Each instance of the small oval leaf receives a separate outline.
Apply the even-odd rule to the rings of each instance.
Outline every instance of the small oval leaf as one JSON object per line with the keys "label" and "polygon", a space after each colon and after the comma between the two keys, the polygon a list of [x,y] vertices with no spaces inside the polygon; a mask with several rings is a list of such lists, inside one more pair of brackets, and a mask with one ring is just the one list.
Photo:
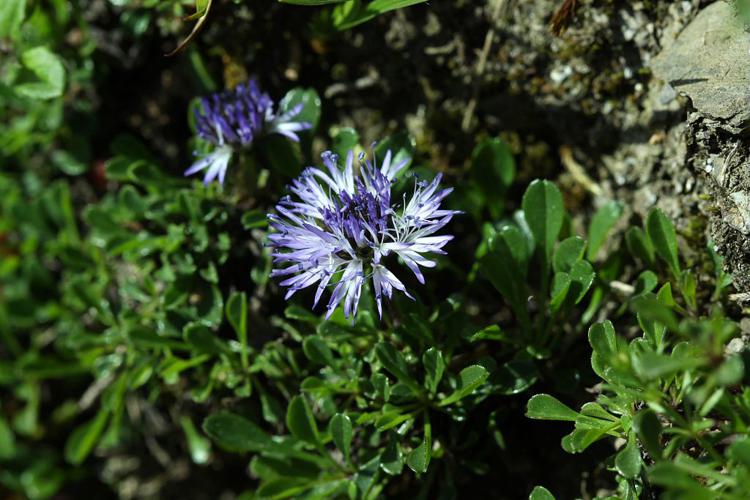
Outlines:
{"label": "small oval leaf", "polygon": [[676,277],[680,274],[680,269],[675,229],[672,223],[660,209],[654,208],[649,212],[646,223],[646,228],[648,236],[651,241],[658,256],[665,261]]}
{"label": "small oval leaf", "polygon": [[629,479],[634,479],[640,474],[641,464],[641,458],[636,439],[634,434],[631,434],[626,445],[615,457],[615,466],[618,472],[623,476]]}
{"label": "small oval leaf", "polygon": [[291,433],[297,438],[312,444],[319,444],[319,434],[317,425],[313,414],[305,398],[298,395],[293,398],[289,404],[287,411],[286,422]]}
{"label": "small oval leaf", "polygon": [[241,452],[252,451],[258,451],[266,447],[272,442],[270,437],[258,426],[253,422],[246,418],[230,412],[220,412],[208,416],[204,421],[202,427],[205,433],[222,448],[231,451]]}
{"label": "small oval leaf", "polygon": [[527,404],[527,409],[526,416],[533,419],[571,421],[575,421],[579,414],[552,396],[545,394],[539,394],[532,397]]}
{"label": "small oval leaf", "polygon": [[350,446],[353,435],[352,424],[350,418],[346,415],[338,413],[333,416],[329,424],[329,431],[336,446],[343,454],[347,462],[349,461],[350,451]]}
{"label": "small oval leaf", "polygon": [[588,233],[588,243],[587,256],[588,260],[593,261],[606,240],[609,233],[620,218],[622,214],[622,206],[618,202],[612,201],[599,208],[592,218]]}
{"label": "small oval leaf", "polygon": [[473,365],[463,369],[460,373],[456,390],[446,398],[441,401],[439,405],[444,406],[452,404],[469,395],[477,388],[485,382],[489,374],[485,368],[479,365]]}
{"label": "small oval leaf", "polygon": [[530,184],[523,197],[522,204],[525,219],[535,239],[537,248],[541,249],[548,258],[551,256],[554,244],[562,228],[564,213],[563,199],[559,190],[552,182],[545,180],[535,180]]}

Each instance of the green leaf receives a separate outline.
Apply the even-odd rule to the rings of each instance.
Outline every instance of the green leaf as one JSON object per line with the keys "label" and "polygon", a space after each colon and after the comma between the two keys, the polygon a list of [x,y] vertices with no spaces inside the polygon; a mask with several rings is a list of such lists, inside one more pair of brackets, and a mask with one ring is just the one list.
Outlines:
{"label": "green leaf", "polygon": [[404,458],[397,439],[391,438],[388,443],[380,458],[380,468],[390,475],[400,475],[403,468]]}
{"label": "green leaf", "polygon": [[616,454],[615,461],[615,467],[621,475],[629,479],[635,479],[640,474],[641,466],[641,458],[640,453],[635,435],[631,434],[625,447]]}
{"label": "green leaf", "polygon": [[[489,243],[489,250],[483,257],[482,262],[488,278],[503,295],[509,300],[517,296],[520,290],[524,289],[527,268],[529,256],[525,238],[519,229],[514,226],[504,226],[491,239]],[[514,265],[507,265],[511,261]]]}
{"label": "green leaf", "polygon": [[341,157],[345,158],[349,151],[354,151],[357,149],[359,141],[359,135],[355,129],[349,127],[345,127],[338,130],[333,138],[332,150]]}
{"label": "green leaf", "polygon": [[706,361],[695,353],[687,353],[673,352],[671,356],[650,351],[645,351],[633,357],[633,367],[636,372],[642,379],[649,380],[666,377],[682,370],[687,370],[704,365]]}
{"label": "green leaf", "polygon": [[497,237],[501,237],[506,242],[512,256],[513,262],[517,264],[521,275],[525,277],[527,273],[528,264],[532,254],[534,245],[533,237],[528,230],[522,216],[520,216],[519,226],[511,225],[505,225],[497,231]]}
{"label": "green leaf", "polygon": [[526,297],[528,297],[525,278],[528,254],[524,238],[519,229],[513,226],[505,226],[490,240],[490,249],[480,260],[481,272],[505,298],[510,304],[526,332],[531,328],[528,316]]}
{"label": "green leaf", "polygon": [[592,285],[596,275],[591,265],[588,261],[582,260],[575,263],[570,270],[571,284],[571,290],[575,305],[581,302]]}
{"label": "green leaf", "polygon": [[477,145],[472,153],[471,168],[472,179],[484,196],[493,219],[499,218],[503,213],[506,193],[513,181],[516,169],[514,159],[510,148],[505,142],[498,138],[485,140]]}
{"label": "green leaf", "polygon": [[286,3],[295,5],[310,6],[318,6],[339,3],[346,1],[347,0],[278,0],[282,3]]}
{"label": "green leaf", "polygon": [[637,227],[631,227],[626,233],[625,238],[627,247],[629,251],[634,257],[638,258],[648,265],[653,265],[655,257],[655,252],[653,244],[646,233],[641,229]]}
{"label": "green leaf", "polygon": [[306,338],[303,343],[303,350],[306,356],[312,361],[321,365],[331,367],[335,366],[335,362],[332,351],[324,341],[318,335],[313,335]]}
{"label": "green leaf", "polygon": [[527,404],[526,416],[533,419],[571,421],[575,421],[579,414],[552,396],[545,394],[539,394],[532,397]]}
{"label": "green leaf", "polygon": [[27,0],[3,0],[3,6],[0,10],[0,39],[5,38],[14,38],[25,16],[25,11]]}
{"label": "green leaf", "polygon": [[745,437],[736,441],[730,445],[728,455],[734,462],[744,465],[746,467],[750,467],[750,438]]}
{"label": "green leaf", "polygon": [[300,321],[312,324],[316,324],[319,323],[320,318],[311,312],[309,308],[302,307],[295,305],[290,305],[284,310],[284,314],[286,318],[291,320]]}
{"label": "green leaf", "polygon": [[[649,478],[652,483],[666,487],[675,490],[683,490],[703,492],[698,482],[692,477],[690,473],[680,468],[672,462],[664,461],[654,465],[649,472]],[[710,496],[705,492],[700,496],[695,496],[690,498],[698,498],[707,500],[716,497]]]}
{"label": "green leaf", "polygon": [[717,384],[725,386],[731,386],[739,383],[743,378],[745,371],[744,363],[742,357],[738,355],[732,355],[727,357],[725,361],[716,369],[715,375]]}
{"label": "green leaf", "polygon": [[414,416],[408,413],[406,414],[401,414],[394,412],[388,412],[381,416],[375,421],[375,425],[376,429],[380,432],[393,428],[399,425],[404,422],[413,420]]}
{"label": "green leaf", "polygon": [[298,122],[305,122],[311,124],[311,132],[316,129],[320,119],[321,111],[321,102],[320,98],[315,90],[311,88],[307,89],[299,88],[291,89],[280,101],[280,114],[294,109],[297,105],[302,105],[300,112],[294,119]]}
{"label": "green leaf", "polygon": [[136,345],[144,347],[155,348],[166,348],[186,350],[190,350],[190,347],[185,343],[180,340],[177,340],[161,336],[154,332],[143,327],[136,326],[129,330],[126,330],[128,338]]}
{"label": "green leaf", "polygon": [[750,21],[750,3],[743,1],[734,1],[733,4],[737,10],[737,14],[739,18],[746,26]]}
{"label": "green leaf", "polygon": [[469,342],[476,342],[484,340],[498,341],[500,342],[513,343],[513,340],[509,334],[501,330],[498,325],[491,325],[480,330],[469,337]]}
{"label": "green leaf", "polygon": [[190,418],[186,416],[182,416],[180,419],[181,426],[185,435],[192,461],[196,464],[203,464],[208,461],[210,454],[211,446],[210,441],[198,433],[198,432]]}
{"label": "green leaf", "polygon": [[264,211],[257,210],[253,210],[248,212],[244,213],[241,219],[241,223],[244,229],[249,230],[253,229],[266,228],[268,227],[268,221],[267,216]]}
{"label": "green leaf", "polygon": [[631,302],[633,309],[643,320],[658,322],[665,326],[671,331],[678,331],[679,325],[676,317],[671,308],[665,305],[665,303],[674,303],[672,298],[668,282],[659,293],[659,298],[654,298],[653,295],[643,295],[633,298]]}
{"label": "green leaf", "polygon": [[[716,280],[715,281],[715,287],[712,296],[712,300],[716,300],[721,294],[724,289],[732,284],[733,279],[731,275],[724,270],[724,257],[718,254],[714,243],[709,240],[707,247],[713,266]],[[750,2],[747,2],[747,8],[750,9]]]}
{"label": "green leaf", "polygon": [[68,438],[65,445],[65,457],[68,462],[74,465],[80,465],[95,447],[101,436],[109,419],[110,413],[107,408],[102,408],[92,420],[76,428]]}
{"label": "green leaf", "polygon": [[616,418],[613,422],[612,416],[600,407],[601,410],[592,408],[595,403],[588,403],[584,410],[583,406],[576,420],[575,425],[576,429],[583,430],[595,429],[606,433],[616,425]]}
{"label": "green leaf", "polygon": [[697,280],[695,274],[688,270],[683,270],[680,275],[679,280],[679,289],[688,306],[689,309],[693,311],[697,309]]}
{"label": "green leaf", "polygon": [[[379,466],[379,458],[377,455],[370,459],[369,461],[359,465],[357,472],[351,479],[349,486],[350,498],[375,498],[375,496],[369,496],[365,494],[370,491],[373,487],[374,483],[377,478],[377,474]],[[357,490],[362,494],[358,495],[351,495],[351,492],[355,491]]]}
{"label": "green leaf", "polygon": [[556,312],[564,302],[567,296],[571,286],[571,278],[569,274],[565,272],[558,272],[554,274],[550,295],[550,307],[552,312]]}
{"label": "green leaf", "polygon": [[[671,309],[676,307],[677,305],[672,292],[671,283],[667,282],[658,290],[656,297],[658,304],[662,306],[666,309]],[[639,299],[638,304],[640,305],[648,303],[648,298],[644,299]]]}
{"label": "green leaf", "polygon": [[259,451],[269,446],[272,442],[271,438],[259,427],[253,422],[242,416],[225,411],[210,415],[204,420],[202,427],[208,436],[222,448],[231,451],[240,452]]}
{"label": "green leaf", "polygon": [[185,18],[185,20],[193,20],[197,19],[204,14],[206,10],[210,7],[211,0],[194,0],[195,6],[195,13]]}
{"label": "green leaf", "polygon": [[425,0],[374,0],[366,4],[356,1],[350,0],[336,6],[332,14],[333,24],[336,29],[341,31],[346,30],[375,18],[378,15],[386,12],[392,10],[406,7],[427,1]]}
{"label": "green leaf", "polygon": [[247,336],[247,298],[244,292],[236,292],[231,295],[227,301],[226,310],[226,315],[228,320],[234,329],[240,339]]}
{"label": "green leaf", "polygon": [[532,491],[529,496],[529,500],[555,500],[555,497],[545,488],[541,486],[536,486]]}
{"label": "green leaf", "polygon": [[460,373],[456,390],[450,395],[440,402],[440,406],[446,406],[452,404],[469,395],[477,388],[483,384],[489,375],[488,371],[483,367],[479,365],[473,365],[463,369]]}
{"label": "green leaf", "polygon": [[383,366],[388,371],[400,381],[412,388],[418,387],[413,378],[409,374],[406,362],[402,354],[390,343],[380,342],[375,346],[375,353],[378,360]]}
{"label": "green leaf", "polygon": [[[14,473],[12,477],[9,470],[4,467],[3,472],[3,476],[7,477],[11,480],[13,485],[18,485],[23,487],[23,493],[20,498],[32,500],[45,500],[51,498],[58,498],[63,495],[56,495],[63,484],[70,481],[70,474],[63,468],[57,465],[43,454],[37,454],[32,458],[33,462],[20,473]],[[17,483],[17,477],[20,477],[21,483]],[[10,491],[4,487],[5,492]]]}
{"label": "green leaf", "polygon": [[257,494],[258,498],[267,499],[282,499],[293,498],[312,487],[315,483],[308,478],[290,477],[280,477],[263,483],[257,490]]}
{"label": "green leaf", "polygon": [[[288,178],[296,177],[300,172],[303,162],[301,144],[296,142],[291,141],[286,137],[279,134],[274,134],[263,137],[258,143],[259,148],[263,151],[267,165],[266,165],[271,171]],[[303,144],[310,143],[305,138],[307,131],[301,131]]]}
{"label": "green leaf", "polygon": [[497,371],[493,372],[490,381],[493,385],[495,392],[505,395],[511,395],[520,393],[526,390],[536,382],[538,377],[538,372],[533,361],[525,359],[515,359],[507,362],[499,367]]}
{"label": "green leaf", "polygon": [[582,422],[582,417],[592,417],[598,420],[610,421],[605,425],[609,426],[613,422],[617,421],[619,419],[603,408],[600,404],[593,402],[589,402],[584,404],[581,408],[579,417],[577,419],[577,423]]}
{"label": "green leaf", "polygon": [[271,481],[278,478],[301,478],[312,480],[320,476],[321,470],[318,463],[289,456],[283,452],[284,445],[281,445],[279,457],[270,454],[276,455],[274,449],[272,453],[255,454],[252,459],[250,465],[250,471],[261,479],[261,482]]}
{"label": "green leaf", "polygon": [[589,342],[592,347],[594,352],[606,362],[614,356],[617,351],[617,346],[615,330],[611,322],[607,320],[602,323],[598,323],[591,326],[588,333],[588,338]]}
{"label": "green leaf", "polygon": [[277,399],[270,395],[263,389],[259,390],[259,395],[261,403],[262,414],[265,421],[275,425],[283,421],[285,417],[283,409]]}
{"label": "green leaf", "polygon": [[582,259],[586,245],[586,241],[577,236],[572,236],[562,241],[558,246],[555,252],[553,260],[553,268],[555,272],[569,272],[573,265],[577,262]]}
{"label": "green leaf", "polygon": [[385,402],[389,401],[390,394],[390,386],[387,377],[380,372],[372,374],[371,381],[375,390],[376,395],[381,398]]}
{"label": "green leaf", "polygon": [[368,10],[377,14],[381,14],[393,10],[399,9],[425,2],[427,0],[372,0],[367,6]]}
{"label": "green leaf", "polygon": [[306,442],[316,445],[320,443],[318,428],[313,414],[305,398],[298,395],[293,398],[289,404],[287,411],[286,422],[288,428],[295,437]]}
{"label": "green leaf", "polygon": [[15,437],[10,427],[5,419],[0,414],[0,460],[7,460],[13,457],[16,452],[16,448]]}
{"label": "green leaf", "polygon": [[45,47],[37,47],[24,51],[21,56],[21,62],[28,69],[38,78],[38,81],[18,84],[13,88],[19,95],[35,99],[49,99],[58,97],[62,95],[65,87],[65,71],[62,62],[58,56]]}
{"label": "green leaf", "polygon": [[589,228],[588,237],[587,259],[593,261],[606,239],[609,233],[620,218],[622,214],[622,205],[615,201],[611,201],[599,208],[593,217]]}
{"label": "green leaf", "polygon": [[433,395],[436,391],[439,383],[442,378],[445,366],[442,354],[437,348],[433,347],[424,352],[422,359],[425,370],[425,385]]}
{"label": "green leaf", "polygon": [[635,295],[639,295],[645,293],[652,292],[658,285],[658,277],[652,271],[646,270],[641,273],[636,280],[635,287]]}
{"label": "green leaf", "polygon": [[247,333],[247,295],[243,292],[233,292],[230,296],[226,303],[225,312],[227,319],[237,334],[241,347],[241,356],[243,368],[247,369],[249,365],[249,359]]}
{"label": "green leaf", "polygon": [[522,204],[525,219],[535,239],[536,246],[542,251],[547,258],[551,257],[554,246],[563,224],[564,210],[562,195],[558,189],[552,182],[544,180],[535,180],[530,184],[523,197]]}
{"label": "green leaf", "polygon": [[633,420],[633,428],[637,434],[639,439],[646,451],[654,460],[658,460],[663,455],[663,448],[660,442],[660,436],[662,432],[662,425],[654,411],[650,409],[645,409],[636,414]]}
{"label": "green leaf", "polygon": [[596,441],[601,439],[606,435],[606,431],[596,428],[588,428],[584,429],[576,429],[561,440],[561,444],[564,450],[570,453],[581,453]]}
{"label": "green leaf", "polygon": [[326,394],[329,392],[329,388],[322,379],[314,376],[309,376],[302,380],[300,387],[303,391],[312,393],[317,392],[322,394]]}
{"label": "green leaf", "polygon": [[212,4],[212,0],[196,0],[196,12],[185,19],[188,20],[197,20],[191,31],[186,38],[181,41],[176,48],[170,52],[165,56],[172,56],[184,50],[187,46],[197,35],[205,23],[208,17]]}
{"label": "green leaf", "polygon": [[431,456],[431,444],[426,438],[415,448],[408,454],[406,462],[409,467],[416,473],[422,473],[426,472],[430,462]]}
{"label": "green leaf", "polygon": [[674,226],[661,210],[654,208],[649,212],[646,223],[646,228],[649,238],[653,244],[657,255],[665,261],[675,276],[679,276],[680,272],[680,268],[678,256],[677,241]]}
{"label": "green leaf", "polygon": [[52,153],[51,158],[52,162],[64,173],[72,176],[81,175],[89,170],[89,164],[80,160],[75,156],[69,152],[64,150],[57,150]]}
{"label": "green leaf", "polygon": [[401,178],[404,172],[411,164],[415,149],[415,140],[406,132],[399,132],[389,136],[377,143],[375,147],[374,154],[378,164],[382,163],[388,151],[391,151],[392,157],[392,164],[406,161],[405,168],[396,178]]}
{"label": "green leaf", "polygon": [[350,448],[353,435],[352,424],[350,418],[344,414],[338,413],[333,416],[329,424],[329,431],[336,446],[343,454],[346,461],[349,462]]}
{"label": "green leaf", "polygon": [[228,347],[212,332],[204,325],[198,323],[189,323],[184,330],[184,337],[186,342],[195,348],[199,352],[209,354],[216,355],[228,352]]}
{"label": "green leaf", "polygon": [[674,460],[674,464],[682,470],[687,472],[693,476],[703,477],[713,481],[722,482],[726,481],[727,475],[720,471],[715,469],[713,464],[705,463],[707,462],[697,460],[684,453],[678,453]]}

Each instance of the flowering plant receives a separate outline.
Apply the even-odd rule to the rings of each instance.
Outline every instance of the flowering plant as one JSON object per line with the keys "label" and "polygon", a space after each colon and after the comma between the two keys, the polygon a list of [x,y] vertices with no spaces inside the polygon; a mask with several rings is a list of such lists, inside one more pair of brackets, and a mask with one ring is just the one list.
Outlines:
{"label": "flowering plant", "polygon": [[441,204],[452,188],[439,189],[441,178],[439,173],[431,182],[416,181],[413,193],[408,201],[404,195],[402,203],[392,203],[391,190],[397,175],[406,168],[408,160],[395,161],[390,150],[386,153],[380,166],[361,155],[356,166],[353,153],[350,149],[342,171],[338,163],[339,156],[329,151],[322,154],[322,160],[327,170],[309,166],[289,188],[294,197],[287,195],[276,207],[278,214],[269,215],[271,225],[277,232],[269,236],[276,268],[271,276],[289,276],[280,283],[289,289],[286,298],[307,287],[318,284],[314,301],[316,305],[332,279],[337,279],[327,306],[327,318],[343,300],[345,318],[356,316],[363,283],[371,277],[379,314],[382,318],[382,297],[391,298],[394,288],[411,297],[402,281],[387,268],[383,260],[392,254],[398,256],[423,285],[425,280],[419,267],[433,267],[437,264],[424,255],[445,253],[442,249],[453,237],[449,235],[436,235],[458,211],[441,209]]}
{"label": "flowering plant", "polygon": [[218,178],[219,182],[223,184],[228,166],[232,156],[238,149],[250,147],[259,136],[269,134],[281,134],[296,142],[300,141],[297,132],[311,128],[311,123],[297,120],[303,107],[301,103],[282,113],[274,112],[274,103],[268,94],[261,92],[254,80],[250,80],[247,84],[240,84],[234,89],[202,98],[199,107],[195,109],[196,128],[198,136],[214,146],[213,151],[197,160],[184,172],[185,177],[205,170],[204,184],[208,184]]}

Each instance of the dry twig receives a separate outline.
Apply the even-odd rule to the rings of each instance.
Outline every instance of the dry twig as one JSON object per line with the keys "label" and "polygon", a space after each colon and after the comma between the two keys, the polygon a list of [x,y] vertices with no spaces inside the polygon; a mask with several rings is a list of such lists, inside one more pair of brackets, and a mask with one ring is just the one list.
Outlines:
{"label": "dry twig", "polygon": [[575,16],[579,5],[578,0],[565,0],[561,6],[553,16],[550,22],[550,29],[554,35],[560,36],[566,29]]}

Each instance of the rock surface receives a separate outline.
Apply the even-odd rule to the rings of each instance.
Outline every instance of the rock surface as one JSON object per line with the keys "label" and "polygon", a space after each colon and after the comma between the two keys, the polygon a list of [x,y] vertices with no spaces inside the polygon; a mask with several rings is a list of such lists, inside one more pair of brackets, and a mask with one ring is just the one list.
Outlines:
{"label": "rock surface", "polygon": [[750,145],[744,132],[750,121],[750,39],[729,3],[718,1],[704,8],[681,33],[673,44],[655,58],[652,64],[654,74],[672,88],[688,97],[693,105],[689,110],[684,140],[687,146],[686,163],[698,181],[697,194],[707,200],[701,207],[709,222],[709,233],[719,253],[723,255],[739,292],[750,291],[750,155]]}
{"label": "rock surface", "polygon": [[697,111],[709,117],[728,121],[733,125],[742,126],[750,117],[750,37],[746,33],[732,6],[726,2],[718,1],[704,8],[679,36],[673,45],[661,53],[653,60],[651,67],[656,77],[666,82],[678,92],[683,93],[689,97]]}

